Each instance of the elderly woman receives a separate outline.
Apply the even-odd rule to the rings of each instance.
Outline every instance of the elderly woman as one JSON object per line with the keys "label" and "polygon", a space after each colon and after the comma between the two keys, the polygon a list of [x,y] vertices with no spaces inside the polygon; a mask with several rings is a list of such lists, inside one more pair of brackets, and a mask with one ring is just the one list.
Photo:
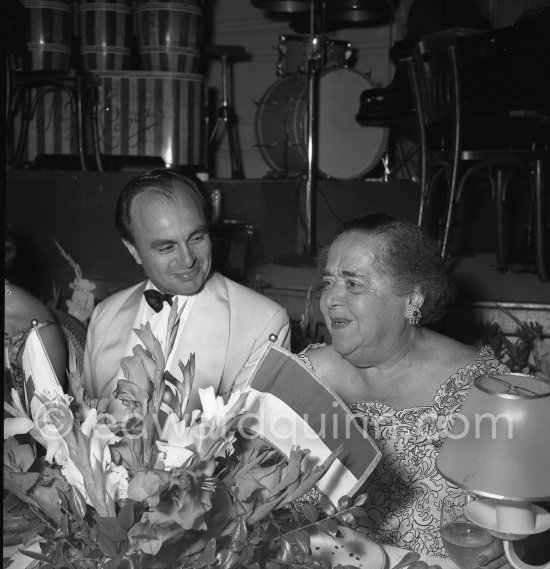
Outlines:
{"label": "elderly woman", "polygon": [[414,224],[395,221],[386,216],[377,215],[354,219],[345,223],[323,259],[323,289],[321,297],[321,310],[332,336],[332,345],[309,346],[300,356],[324,382],[330,385],[363,424],[382,452],[382,459],[364,490],[368,495],[368,515],[371,536],[381,541],[421,552],[446,556],[439,534],[439,519],[442,499],[448,491],[460,491],[450,488],[436,470],[435,460],[449,420],[464,400],[475,377],[487,373],[508,371],[488,347],[476,350],[424,326],[440,319],[451,296],[451,290],[443,270],[436,244]]}

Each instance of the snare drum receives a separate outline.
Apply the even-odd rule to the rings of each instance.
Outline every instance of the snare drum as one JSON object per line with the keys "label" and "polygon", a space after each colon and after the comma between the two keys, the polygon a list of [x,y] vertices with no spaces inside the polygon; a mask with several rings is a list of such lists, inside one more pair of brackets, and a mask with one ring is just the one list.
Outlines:
{"label": "snare drum", "polygon": [[[365,90],[376,86],[369,77],[354,70],[339,68],[334,68],[322,71],[319,80],[319,101],[317,163],[319,172],[327,177],[344,180],[359,179],[372,169],[381,159],[387,144],[388,129],[380,127],[363,127],[356,120],[361,93]],[[307,78],[300,73],[283,77],[270,86],[258,104],[255,120],[256,141],[262,157],[275,173],[291,177],[295,177],[305,174],[307,169]]]}
{"label": "snare drum", "polygon": [[[307,69],[309,40],[309,36],[292,36],[280,35],[278,47],[279,56],[277,66],[277,76],[283,76],[295,73],[306,73]],[[326,68],[337,67],[345,67],[352,54],[352,47],[350,42],[325,38],[325,49],[321,56],[325,57],[322,67]]]}

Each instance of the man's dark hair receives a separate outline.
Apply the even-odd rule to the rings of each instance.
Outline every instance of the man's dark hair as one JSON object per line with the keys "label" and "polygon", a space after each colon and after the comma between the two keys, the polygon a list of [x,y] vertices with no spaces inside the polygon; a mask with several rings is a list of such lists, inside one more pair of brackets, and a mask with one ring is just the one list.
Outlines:
{"label": "man's dark hair", "polygon": [[169,170],[158,169],[146,172],[128,182],[122,191],[117,202],[115,212],[115,225],[122,239],[134,244],[130,212],[132,203],[136,196],[147,193],[160,195],[173,201],[178,192],[182,189],[194,197],[202,209],[207,223],[210,223],[211,211],[211,202],[203,185],[200,180]]}

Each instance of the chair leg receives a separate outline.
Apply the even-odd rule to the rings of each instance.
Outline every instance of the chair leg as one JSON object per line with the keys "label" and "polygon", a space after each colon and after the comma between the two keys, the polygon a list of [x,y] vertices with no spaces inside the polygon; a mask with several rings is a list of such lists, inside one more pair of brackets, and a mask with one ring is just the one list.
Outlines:
{"label": "chair leg", "polygon": [[443,261],[447,259],[450,237],[450,233],[455,211],[455,206],[457,201],[457,196],[460,195],[460,191],[457,192],[458,178],[458,173],[456,163],[451,168],[450,177],[448,185],[448,198],[444,229],[440,255]]}
{"label": "chair leg", "polygon": [[509,185],[515,171],[514,169],[509,169],[505,175],[504,170],[508,166],[500,166],[496,165],[496,181],[494,180],[493,175],[489,172],[489,179],[492,186],[492,197],[495,202],[496,206],[497,240],[497,264],[502,265],[506,264],[506,242],[504,228],[504,205],[506,201]]}
{"label": "chair leg", "polygon": [[504,231],[503,207],[504,203],[504,192],[503,173],[502,168],[497,167],[496,172],[496,181],[493,181],[493,177],[489,175],[490,180],[493,185],[493,199],[495,200],[496,208],[497,240],[497,264],[502,266],[505,262]]}
{"label": "chair leg", "polygon": [[425,204],[425,192],[424,185],[425,183],[423,178],[421,182],[420,195],[419,213],[418,216],[417,224],[419,227],[423,227],[425,212],[424,214]]}
{"label": "chair leg", "polygon": [[86,108],[88,108],[89,119],[91,123],[91,135],[97,171],[103,171],[102,159],[101,159],[99,142],[98,119],[98,92],[96,84],[89,86],[88,84],[86,95]]}
{"label": "chair leg", "polygon": [[420,191],[420,202],[419,209],[418,222],[417,223],[419,227],[423,227],[425,212],[425,208],[427,200],[428,192],[427,167],[425,158],[421,156],[420,175],[420,180],[421,184]]}
{"label": "chair leg", "polygon": [[546,203],[544,192],[545,169],[546,165],[542,159],[535,160],[534,184],[535,206],[535,236],[536,258],[536,264],[539,278],[542,282],[546,282],[550,279],[548,264],[547,245],[545,237]]}
{"label": "chair leg", "polygon": [[77,148],[82,172],[87,170],[85,153],[84,148],[84,115],[82,97],[82,87],[79,80],[76,84],[76,94],[68,87],[63,89],[68,95],[70,97],[72,106],[76,120],[76,130]]}
{"label": "chair leg", "polygon": [[[32,102],[30,102],[28,93],[24,90],[17,89],[13,95],[10,105],[10,110],[8,120],[8,128],[10,144],[12,145],[12,165],[14,169],[19,169],[21,165],[23,155],[27,142],[29,125],[32,118]],[[15,138],[15,128],[16,116],[20,115],[20,128],[17,140],[14,146]]]}

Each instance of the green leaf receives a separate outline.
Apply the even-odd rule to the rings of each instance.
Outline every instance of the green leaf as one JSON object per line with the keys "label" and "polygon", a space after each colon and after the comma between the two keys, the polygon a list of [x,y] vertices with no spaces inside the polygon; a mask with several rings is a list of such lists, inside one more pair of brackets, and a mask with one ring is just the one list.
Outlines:
{"label": "green leaf", "polygon": [[349,512],[343,512],[337,515],[337,519],[341,521],[344,524],[352,524],[355,520],[354,516]]}
{"label": "green leaf", "polygon": [[[357,518],[357,524],[360,526],[369,527],[371,522],[370,523],[370,518],[367,516],[361,516]],[[358,529],[360,528],[356,528],[354,529]]]}
{"label": "green leaf", "polygon": [[76,518],[79,521],[83,520],[86,514],[86,502],[84,497],[80,491],[76,487],[72,487],[69,493],[70,510]]}
{"label": "green leaf", "polygon": [[302,510],[304,517],[305,515],[306,520],[312,523],[316,522],[319,518],[320,512],[312,503],[306,502],[303,506]]}
{"label": "green leaf", "polygon": [[[126,560],[122,555],[120,555],[110,560],[106,563],[103,566],[104,569],[119,569],[119,566],[126,567],[127,567]],[[120,563],[123,562],[124,560],[124,563]]]}
{"label": "green leaf", "polygon": [[333,537],[336,537],[338,530],[338,524],[335,519],[331,518],[332,519],[327,519],[317,523],[317,527],[324,533]]}
{"label": "green leaf", "polygon": [[319,500],[319,504],[324,512],[325,512],[327,516],[331,516],[337,513],[336,509],[332,503],[326,496],[322,495],[321,495]]}
{"label": "green leaf", "polygon": [[58,525],[61,521],[61,514],[56,506],[38,496],[39,495],[33,495],[32,498],[33,502],[49,517]]}
{"label": "green leaf", "polygon": [[99,535],[103,535],[109,537],[114,543],[124,541],[127,539],[127,531],[119,522],[118,518],[110,517],[104,517],[96,516],[95,520],[96,522],[96,529]]}
{"label": "green leaf", "polygon": [[216,561],[216,538],[211,538],[208,542],[204,550],[203,555],[204,560],[207,565],[213,565]]}
{"label": "green leaf", "polygon": [[303,565],[309,553],[309,538],[307,547],[304,551],[304,543],[303,539],[299,538],[296,541],[294,534],[282,537],[280,547],[277,554],[277,560],[289,564],[298,564]]}
{"label": "green leaf", "polygon": [[125,549],[127,545],[128,533],[119,523],[117,518],[107,517],[100,517],[98,516],[95,518],[96,522],[96,528],[98,540],[98,544],[104,554],[108,557],[114,557]]}
{"label": "green leaf", "polygon": [[354,501],[354,506],[358,507],[362,506],[366,503],[368,498],[368,494],[366,493],[364,493],[357,496]]}
{"label": "green leaf", "polygon": [[40,533],[44,528],[43,524],[40,524],[35,527],[32,527],[28,530],[23,533],[22,538],[22,542],[25,546],[31,543]]}
{"label": "green leaf", "polygon": [[338,501],[338,509],[341,510],[347,509],[351,504],[351,498],[348,496],[342,496]]}
{"label": "green leaf", "polygon": [[219,569],[233,569],[237,567],[240,563],[240,554],[234,551],[230,550],[224,550],[219,553],[219,558],[220,562]]}
{"label": "green leaf", "polygon": [[61,508],[68,512],[70,511],[70,507],[69,502],[65,493],[58,487],[56,487],[57,494],[60,501],[60,508]]}
{"label": "green leaf", "polygon": [[234,551],[242,551],[245,544],[246,546],[248,535],[246,525],[242,517],[240,517],[235,525],[233,532],[231,543],[231,549]]}
{"label": "green leaf", "polygon": [[59,529],[63,534],[65,536],[69,535],[68,522],[68,516],[69,515],[66,514],[62,515]]}
{"label": "green leaf", "polygon": [[115,557],[117,553],[116,543],[107,535],[103,534],[105,533],[98,532],[98,544],[102,552],[108,557]]}
{"label": "green leaf", "polygon": [[7,477],[16,484],[19,490],[26,493],[36,484],[41,474],[34,472],[27,472],[23,473],[9,472],[4,468],[4,476]]}
{"label": "green leaf", "polygon": [[117,516],[118,522],[123,529],[128,530],[133,526],[135,518],[134,513],[134,505],[133,501],[129,500],[124,503]]}
{"label": "green leaf", "polygon": [[23,554],[27,556],[42,562],[51,562],[52,560],[51,558],[41,554],[33,551],[25,550],[20,549],[19,551]]}
{"label": "green leaf", "polygon": [[143,444],[140,438],[131,437],[130,439],[124,439],[110,446],[111,455],[114,463],[123,465],[133,477],[142,466],[140,458]]}
{"label": "green leaf", "polygon": [[258,535],[256,535],[254,536],[249,538],[248,543],[253,546],[256,546],[262,543],[263,541],[262,537]]}
{"label": "green leaf", "polygon": [[310,537],[308,533],[304,530],[300,530],[292,533],[292,538],[296,545],[299,549],[301,551],[306,555],[310,552]]}

